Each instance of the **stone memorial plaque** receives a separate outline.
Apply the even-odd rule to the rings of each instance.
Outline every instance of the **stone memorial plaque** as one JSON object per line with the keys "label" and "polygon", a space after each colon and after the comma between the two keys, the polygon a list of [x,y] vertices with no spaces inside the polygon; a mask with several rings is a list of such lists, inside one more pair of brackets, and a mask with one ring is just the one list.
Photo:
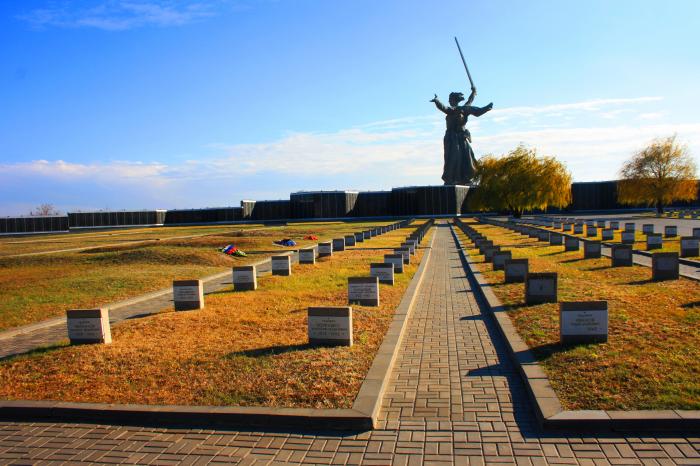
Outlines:
{"label": "stone memorial plaque", "polygon": [[678,226],[672,225],[668,225],[664,227],[664,236],[668,238],[670,237],[674,237],[678,236],[677,227]]}
{"label": "stone memorial plaque", "polygon": [[615,244],[611,246],[611,259],[612,267],[620,267],[633,266],[633,257],[632,248],[630,245],[622,244]]}
{"label": "stone memorial plaque", "polygon": [[579,238],[567,236],[566,238],[565,236],[565,251],[578,251],[580,247],[579,242],[580,244],[580,242]]}
{"label": "stone memorial plaque", "polygon": [[680,257],[696,257],[700,255],[700,238],[692,236],[694,237],[681,237],[681,252]]}
{"label": "stone memorial plaque", "polygon": [[528,272],[528,259],[511,259],[505,261],[504,267],[505,275],[505,283],[521,283],[525,281],[526,276]]}
{"label": "stone memorial plaque", "polygon": [[589,227],[591,226],[587,227],[587,231],[586,236],[589,237],[593,237],[597,236],[598,232],[598,229],[595,227]]}
{"label": "stone memorial plaque", "polygon": [[493,254],[492,262],[493,264],[493,270],[504,270],[506,261],[511,260],[512,256],[511,251],[498,251]]}
{"label": "stone memorial plaque", "polygon": [[346,247],[355,246],[356,242],[355,237],[354,235],[346,235],[344,237]]}
{"label": "stone memorial plaque", "polygon": [[76,310],[68,310],[66,313],[68,336],[71,344],[80,344],[101,343],[108,344],[112,342],[110,325],[109,320],[109,313],[108,309],[78,309]]}
{"label": "stone memorial plaque", "polygon": [[173,283],[173,295],[174,307],[176,311],[200,309],[204,308],[204,300],[203,285],[201,280],[175,280]]}
{"label": "stone memorial plaque", "polygon": [[485,262],[492,262],[494,254],[500,251],[500,247],[498,246],[491,246],[493,247],[486,248],[484,251],[484,258]]}
{"label": "stone memorial plaque", "polygon": [[610,228],[614,230],[619,230],[619,221],[610,221]]}
{"label": "stone memorial plaque", "polygon": [[661,234],[653,233],[649,233],[651,234],[647,234],[646,245],[647,243],[647,250],[660,249],[663,247],[663,242]]}
{"label": "stone memorial plaque", "polygon": [[336,238],[332,240],[332,245],[333,251],[344,251],[346,246],[345,239],[343,238]]}
{"label": "stone memorial plaque", "polygon": [[395,254],[400,254],[403,256],[404,264],[406,265],[410,264],[410,250],[407,248],[397,248],[393,250]]}
{"label": "stone memorial plaque", "polygon": [[299,259],[299,264],[315,264],[316,260],[316,247],[310,247],[308,248],[301,249],[298,251]]}
{"label": "stone memorial plaque", "polygon": [[577,225],[579,224],[575,225],[574,226],[574,234],[583,234],[583,225]]}
{"label": "stone memorial plaque", "polygon": [[601,241],[584,241],[584,258],[588,259],[589,258],[601,258]]}
{"label": "stone memorial plaque", "polygon": [[549,244],[552,245],[562,245],[563,243],[563,237],[561,234],[555,233],[551,233],[549,236]]}
{"label": "stone memorial plaque", "polygon": [[420,242],[418,239],[411,238],[406,241],[406,243],[411,244],[413,245],[414,249],[414,254],[416,253]]}
{"label": "stone memorial plaque", "polygon": [[322,243],[318,243],[318,247],[319,257],[328,257],[333,255],[333,246],[332,242],[320,242]]}
{"label": "stone memorial plaque", "polygon": [[599,220],[596,222],[596,226],[599,228],[605,228],[606,226],[606,221],[604,220]]}
{"label": "stone memorial plaque", "polygon": [[347,346],[353,346],[353,332],[352,311],[352,307],[309,307],[307,316],[308,324],[308,336],[310,345]]}
{"label": "stone memorial plaque", "polygon": [[621,240],[622,244],[633,244],[635,241],[635,232],[626,230],[621,233]]}
{"label": "stone memorial plaque", "polygon": [[364,239],[369,239],[371,238],[371,234],[369,230],[365,230],[364,232],[363,230]]}
{"label": "stone memorial plaque", "polygon": [[413,242],[409,243],[410,242],[402,242],[401,245],[402,248],[408,248],[411,255],[415,255],[416,253],[416,251],[415,246]]}
{"label": "stone memorial plaque", "polygon": [[525,280],[525,300],[527,305],[544,303],[557,301],[557,273],[528,273]]}
{"label": "stone memorial plaque", "polygon": [[636,229],[636,224],[633,222],[627,222],[623,225],[625,225],[625,227],[624,231],[629,232],[634,232]]}
{"label": "stone memorial plaque", "polygon": [[675,280],[679,279],[679,257],[678,253],[672,252],[668,252],[666,253],[656,253],[652,255],[652,281]]}
{"label": "stone memorial plaque", "polygon": [[608,305],[606,301],[592,301],[590,302],[561,302],[559,311],[560,325],[560,340],[563,345],[572,344],[606,342],[608,338]]}
{"label": "stone memorial plaque", "polygon": [[348,277],[348,300],[349,304],[357,304],[365,306],[379,306],[379,283],[377,277]]}
{"label": "stone memorial plaque", "polygon": [[601,231],[603,241],[612,241],[614,237],[614,230],[611,228],[606,228]]}
{"label": "stone memorial plaque", "polygon": [[395,273],[403,273],[403,254],[388,254],[384,256],[384,262],[388,264],[393,264]]}
{"label": "stone memorial plaque", "polygon": [[643,224],[643,234],[650,234],[654,233],[654,225],[652,224]]}
{"label": "stone memorial plaque", "polygon": [[692,229],[692,236],[696,238],[700,238],[700,228],[696,228],[698,227]]}
{"label": "stone memorial plaque", "polygon": [[235,291],[245,291],[257,289],[257,283],[256,266],[240,266],[238,267],[233,267],[233,285]]}
{"label": "stone memorial plaque", "polygon": [[571,223],[565,223],[562,228],[564,232],[571,232],[573,228],[573,224]]}
{"label": "stone memorial plaque", "polygon": [[280,255],[276,256],[271,256],[271,267],[272,275],[288,276],[292,274],[291,261],[291,256],[287,255]]}
{"label": "stone memorial plaque", "polygon": [[390,263],[371,263],[370,266],[370,276],[378,278],[379,283],[394,285],[394,265]]}
{"label": "stone memorial plaque", "polygon": [[356,233],[354,234],[356,243],[359,243],[364,242],[364,234],[360,232],[361,233]]}

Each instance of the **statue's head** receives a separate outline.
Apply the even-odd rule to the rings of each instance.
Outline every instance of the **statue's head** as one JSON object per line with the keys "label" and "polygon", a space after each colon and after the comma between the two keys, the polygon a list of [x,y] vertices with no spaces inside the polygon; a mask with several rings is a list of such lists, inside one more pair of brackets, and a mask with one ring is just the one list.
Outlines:
{"label": "statue's head", "polygon": [[451,92],[449,96],[449,101],[450,105],[455,106],[459,104],[459,102],[463,101],[464,97],[463,93],[459,92]]}

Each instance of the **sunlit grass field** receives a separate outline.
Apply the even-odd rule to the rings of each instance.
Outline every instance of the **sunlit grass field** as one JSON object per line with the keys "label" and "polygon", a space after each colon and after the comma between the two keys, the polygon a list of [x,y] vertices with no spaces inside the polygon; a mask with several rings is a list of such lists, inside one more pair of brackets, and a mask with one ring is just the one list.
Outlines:
{"label": "sunlit grass field", "polygon": [[[236,292],[228,289],[206,296],[204,310],[177,312],[170,309],[152,316],[122,322],[112,327],[113,344],[107,345],[58,346],[0,361],[0,398],[57,400],[93,402],[197,405],[275,406],[341,408],[350,408],[396,309],[425,251],[421,248],[403,274],[397,274],[395,286],[380,285],[380,307],[353,306],[355,344],[351,347],[317,348],[308,346],[306,315],[308,306],[347,305],[347,277],[368,276],[370,263],[383,261],[384,247],[397,247],[420,221],[410,227],[391,232],[319,261],[314,265],[295,265],[290,277],[273,276],[260,278],[258,291]],[[350,226],[333,226],[336,233]],[[350,229],[359,229],[355,223]]]}
{"label": "sunlit grass field", "polygon": [[[566,409],[700,409],[700,283],[686,279],[651,283],[651,268],[637,266],[611,269],[609,258],[583,259],[583,252],[563,252],[563,246],[551,246],[503,228],[469,221],[470,225],[506,250],[512,251],[513,258],[528,258],[530,272],[558,272],[558,301],[608,300],[609,309],[609,338],[608,343],[562,347],[559,343],[558,304],[524,306],[524,284],[504,284],[504,271],[492,271],[492,265],[484,263],[477,249],[468,248],[468,252],[477,263],[477,267],[492,285],[494,293],[508,308],[508,313],[521,336],[535,353]],[[459,231],[464,244],[470,244],[464,234]]]}
{"label": "sunlit grass field", "polygon": [[[199,278],[222,271],[229,267],[255,262],[278,252],[293,249],[274,245],[273,241],[288,238],[295,239],[299,247],[318,242],[302,239],[309,234],[317,235],[320,241],[389,222],[324,222],[291,224],[286,226],[252,227],[177,228],[173,233],[163,228],[142,229],[139,233],[131,231],[123,232],[129,238],[155,235],[163,240],[148,244],[134,244],[127,240],[116,246],[106,246],[84,251],[20,257],[0,257],[0,288],[3,298],[0,302],[0,330],[36,322],[51,317],[63,315],[66,309],[96,307],[137,296],[169,286],[176,279]],[[250,255],[246,258],[231,257],[219,252],[219,248],[232,243]],[[173,240],[174,236],[203,233],[207,235]],[[84,233],[70,239],[72,245],[79,245]],[[40,241],[50,242],[55,238],[48,236]],[[114,240],[103,240],[110,245]],[[101,240],[103,235],[95,234]]]}

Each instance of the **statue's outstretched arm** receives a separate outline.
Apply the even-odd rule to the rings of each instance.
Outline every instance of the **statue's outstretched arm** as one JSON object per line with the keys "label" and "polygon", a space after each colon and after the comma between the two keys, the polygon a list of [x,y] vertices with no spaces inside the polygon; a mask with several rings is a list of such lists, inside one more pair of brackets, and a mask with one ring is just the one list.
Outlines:
{"label": "statue's outstretched arm", "polygon": [[471,89],[471,93],[465,105],[469,106],[472,104],[477,93],[477,91],[475,87],[472,87]]}
{"label": "statue's outstretched arm", "polygon": [[488,105],[484,107],[480,107],[470,106],[469,109],[469,114],[470,114],[474,116],[479,117],[484,114],[491,110],[493,106],[493,103],[489,103]]}
{"label": "statue's outstretched arm", "polygon": [[448,110],[447,107],[442,104],[438,98],[436,94],[433,99],[430,100],[430,102],[433,102],[438,109],[444,113],[448,114]]}

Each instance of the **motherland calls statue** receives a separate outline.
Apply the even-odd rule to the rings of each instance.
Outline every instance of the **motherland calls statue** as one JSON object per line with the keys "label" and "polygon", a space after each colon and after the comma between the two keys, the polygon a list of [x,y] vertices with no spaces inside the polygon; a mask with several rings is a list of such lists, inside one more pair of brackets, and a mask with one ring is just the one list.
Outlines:
{"label": "motherland calls statue", "polygon": [[476,90],[456,37],[455,39],[471,85],[471,93],[465,105],[461,106],[458,104],[465,99],[461,92],[452,92],[449,96],[449,107],[442,104],[436,94],[432,100],[437,108],[446,114],[446,130],[444,138],[444,166],[442,178],[445,185],[469,185],[474,177],[476,166],[476,161],[471,144],[471,135],[465,127],[469,115],[480,116],[492,109],[493,102],[484,107],[477,107],[471,105],[476,95]]}

